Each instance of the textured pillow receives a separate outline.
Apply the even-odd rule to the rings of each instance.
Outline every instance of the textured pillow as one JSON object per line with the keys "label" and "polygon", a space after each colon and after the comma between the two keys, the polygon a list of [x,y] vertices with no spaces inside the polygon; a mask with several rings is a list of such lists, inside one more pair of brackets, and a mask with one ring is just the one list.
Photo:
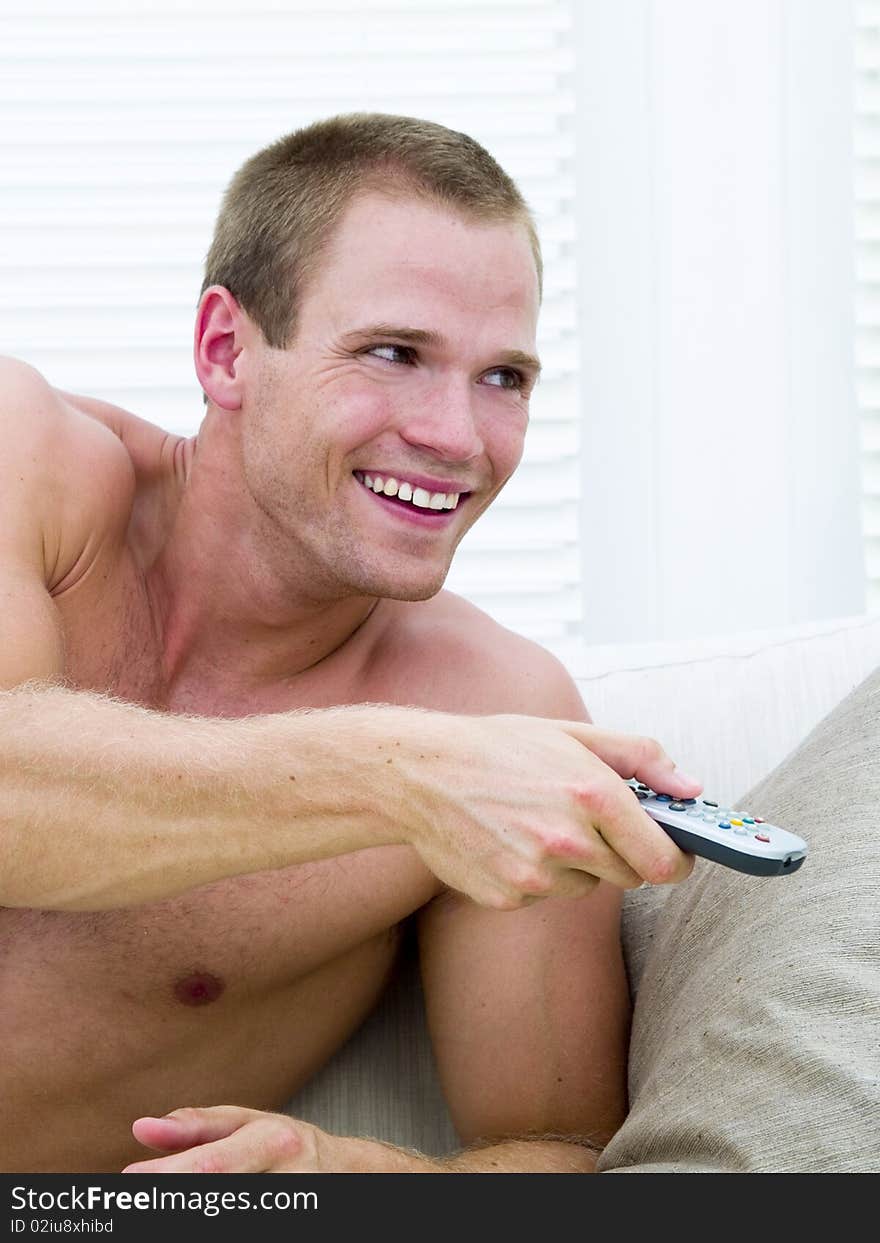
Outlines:
{"label": "textured pillow", "polygon": [[803,835],[811,847],[805,864],[789,877],[754,878],[699,860],[690,880],[672,890],[659,915],[637,992],[630,1052],[630,1114],[600,1159],[600,1172],[764,1171],[769,1172],[880,1172],[880,670],[876,670],[820,722],[800,746],[735,805]]}

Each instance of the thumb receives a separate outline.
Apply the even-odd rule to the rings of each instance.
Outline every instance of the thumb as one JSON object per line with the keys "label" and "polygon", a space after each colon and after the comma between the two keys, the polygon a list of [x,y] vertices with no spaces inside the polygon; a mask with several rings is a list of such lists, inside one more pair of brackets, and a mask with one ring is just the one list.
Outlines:
{"label": "thumb", "polygon": [[175,1151],[214,1141],[228,1136],[259,1114],[251,1110],[234,1106],[217,1106],[204,1108],[183,1108],[158,1118],[146,1116],[138,1119],[132,1124],[132,1133],[137,1141],[147,1147],[162,1151]]}

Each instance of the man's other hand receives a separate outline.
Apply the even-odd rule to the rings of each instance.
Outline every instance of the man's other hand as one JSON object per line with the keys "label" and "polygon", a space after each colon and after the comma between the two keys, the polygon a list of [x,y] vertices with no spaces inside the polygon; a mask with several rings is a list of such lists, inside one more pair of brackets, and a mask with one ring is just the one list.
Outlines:
{"label": "man's other hand", "polygon": [[178,1109],[161,1118],[144,1117],[135,1121],[131,1130],[140,1144],[169,1155],[130,1164],[121,1172],[155,1174],[178,1173],[214,1174],[223,1173],[337,1173],[360,1172],[444,1172],[430,1159],[375,1141],[334,1136],[310,1124],[290,1117],[233,1106]]}

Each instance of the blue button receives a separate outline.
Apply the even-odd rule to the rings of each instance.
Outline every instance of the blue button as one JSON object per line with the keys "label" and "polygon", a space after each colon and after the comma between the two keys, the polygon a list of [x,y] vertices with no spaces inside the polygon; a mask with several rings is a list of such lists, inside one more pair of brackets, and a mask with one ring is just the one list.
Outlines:
{"label": "blue button", "polygon": [[668,802],[672,801],[673,796],[665,793],[657,793],[656,797],[658,801]]}
{"label": "blue button", "polygon": [[727,821],[722,820],[718,822],[718,828],[722,829],[727,830],[731,828],[731,824]]}

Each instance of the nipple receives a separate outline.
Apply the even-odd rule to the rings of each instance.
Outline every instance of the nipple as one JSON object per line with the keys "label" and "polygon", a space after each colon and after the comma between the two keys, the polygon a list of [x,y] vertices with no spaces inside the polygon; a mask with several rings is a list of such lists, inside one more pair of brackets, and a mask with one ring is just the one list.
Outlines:
{"label": "nipple", "polygon": [[221,979],[208,972],[197,971],[179,979],[174,985],[173,990],[176,999],[182,1004],[190,1006],[199,1006],[208,1004],[217,1000],[225,990],[225,985]]}

